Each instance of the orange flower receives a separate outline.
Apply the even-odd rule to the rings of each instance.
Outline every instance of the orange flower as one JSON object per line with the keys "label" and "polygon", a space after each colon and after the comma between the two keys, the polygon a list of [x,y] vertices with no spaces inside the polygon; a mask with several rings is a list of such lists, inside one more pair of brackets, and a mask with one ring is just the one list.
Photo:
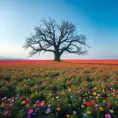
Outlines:
{"label": "orange flower", "polygon": [[56,107],[58,108],[55,110],[60,111],[60,107]]}
{"label": "orange flower", "polygon": [[100,111],[101,111],[105,110],[101,107],[99,107]]}
{"label": "orange flower", "polygon": [[87,114],[91,114],[91,111],[87,111]]}
{"label": "orange flower", "polygon": [[46,104],[43,102],[39,105],[44,106]]}
{"label": "orange flower", "polygon": [[22,101],[21,104],[25,104],[25,101]]}
{"label": "orange flower", "polygon": [[67,113],[66,118],[70,118],[70,114],[68,114]]}

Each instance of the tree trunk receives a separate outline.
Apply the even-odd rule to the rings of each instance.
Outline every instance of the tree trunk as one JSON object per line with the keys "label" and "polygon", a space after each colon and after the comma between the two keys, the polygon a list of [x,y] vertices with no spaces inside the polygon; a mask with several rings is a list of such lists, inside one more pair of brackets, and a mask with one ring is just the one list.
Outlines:
{"label": "tree trunk", "polygon": [[61,61],[60,58],[61,55],[58,53],[54,53],[54,61]]}

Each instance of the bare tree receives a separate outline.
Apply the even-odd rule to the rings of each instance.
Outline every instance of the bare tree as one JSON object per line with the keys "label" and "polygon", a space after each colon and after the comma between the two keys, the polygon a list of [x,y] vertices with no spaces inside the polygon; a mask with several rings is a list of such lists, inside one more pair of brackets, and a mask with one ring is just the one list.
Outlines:
{"label": "bare tree", "polygon": [[83,35],[78,35],[76,34],[76,30],[75,25],[68,21],[64,20],[62,20],[61,24],[57,24],[55,20],[50,18],[48,20],[42,19],[41,22],[42,24],[38,27],[35,28],[35,34],[31,35],[28,39],[27,37],[24,47],[25,49],[30,48],[33,50],[30,52],[30,56],[32,56],[37,53],[40,53],[42,51],[49,52],[53,52],[54,54],[54,61],[60,61],[60,58],[63,53],[66,52],[72,53],[80,55],[82,54],[86,54],[88,52],[86,48],[86,47],[90,47],[86,44],[86,37]]}

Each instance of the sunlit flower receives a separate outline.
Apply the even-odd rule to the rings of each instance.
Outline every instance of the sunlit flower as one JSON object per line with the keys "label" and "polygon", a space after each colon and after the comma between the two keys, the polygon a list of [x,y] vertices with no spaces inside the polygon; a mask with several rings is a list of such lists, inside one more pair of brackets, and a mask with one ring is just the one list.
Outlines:
{"label": "sunlit flower", "polygon": [[101,111],[105,110],[101,107],[99,107],[99,110]]}
{"label": "sunlit flower", "polygon": [[70,114],[68,114],[67,113],[66,118],[70,118]]}
{"label": "sunlit flower", "polygon": [[25,104],[25,101],[22,101],[21,104]]}
{"label": "sunlit flower", "polygon": [[33,107],[36,107],[36,104],[34,104]]}
{"label": "sunlit flower", "polygon": [[53,101],[54,99],[55,98],[50,99]]}
{"label": "sunlit flower", "polygon": [[56,107],[58,108],[55,110],[60,111],[60,107]]}
{"label": "sunlit flower", "polygon": [[39,104],[41,105],[39,106],[44,106],[46,104],[43,102]]}
{"label": "sunlit flower", "polygon": [[110,113],[114,113],[114,111],[110,109],[109,111]]}
{"label": "sunlit flower", "polygon": [[52,93],[47,94],[50,96],[52,96]]}
{"label": "sunlit flower", "polygon": [[82,108],[84,108],[84,105],[81,105]]}
{"label": "sunlit flower", "polygon": [[87,111],[87,114],[91,114],[91,111]]}
{"label": "sunlit flower", "polygon": [[93,92],[94,97],[96,94],[96,92]]}
{"label": "sunlit flower", "polygon": [[56,99],[60,98],[58,97],[57,95]]}

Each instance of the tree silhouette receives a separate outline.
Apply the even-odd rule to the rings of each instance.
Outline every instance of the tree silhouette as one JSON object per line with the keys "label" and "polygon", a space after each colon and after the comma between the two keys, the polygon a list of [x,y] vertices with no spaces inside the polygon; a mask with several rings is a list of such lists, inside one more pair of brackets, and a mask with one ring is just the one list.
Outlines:
{"label": "tree silhouette", "polygon": [[86,37],[84,35],[80,35],[76,34],[76,29],[75,25],[68,21],[64,20],[62,20],[61,24],[57,24],[55,20],[50,18],[48,20],[44,19],[41,20],[41,24],[40,26],[35,28],[35,34],[31,35],[28,39],[27,37],[24,47],[26,49],[31,48],[30,56],[32,56],[39,52],[39,55],[41,51],[49,52],[53,52],[54,54],[54,61],[60,61],[60,59],[61,55],[65,52],[72,53],[80,55],[82,54],[86,54],[88,52],[86,48],[86,47],[90,47],[86,44]]}

